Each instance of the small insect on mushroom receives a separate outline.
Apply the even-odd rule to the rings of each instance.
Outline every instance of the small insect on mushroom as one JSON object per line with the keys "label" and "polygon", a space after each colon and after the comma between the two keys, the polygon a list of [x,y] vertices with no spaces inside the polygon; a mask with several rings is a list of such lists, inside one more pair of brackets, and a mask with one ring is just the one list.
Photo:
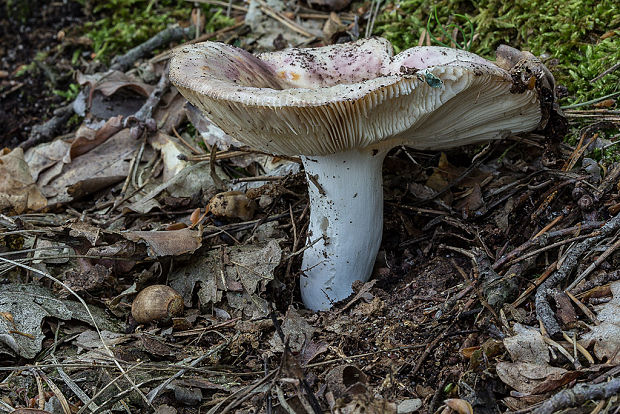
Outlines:
{"label": "small insect on mushroom", "polygon": [[[290,49],[255,56],[241,49],[215,42],[207,42],[178,48],[170,63],[170,79],[182,94],[224,131],[243,143],[269,153],[301,157],[309,181],[310,219],[300,278],[301,293],[304,304],[310,309],[323,310],[351,295],[353,281],[368,281],[381,242],[383,220],[382,165],[385,155],[393,146],[406,145],[418,149],[445,149],[502,138],[512,134],[536,129],[542,120],[540,91],[524,88],[513,90],[513,69],[499,66],[472,53],[442,47],[414,47],[394,56],[391,44],[386,39],[370,38],[351,43],[304,49]],[[549,71],[530,72],[537,76],[546,76]],[[293,72],[295,76],[278,76]]]}

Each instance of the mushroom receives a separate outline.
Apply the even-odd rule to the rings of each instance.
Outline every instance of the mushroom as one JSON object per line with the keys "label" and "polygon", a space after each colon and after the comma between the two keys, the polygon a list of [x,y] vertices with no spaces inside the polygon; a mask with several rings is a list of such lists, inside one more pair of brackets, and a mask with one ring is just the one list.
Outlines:
{"label": "mushroom", "polygon": [[208,42],[180,47],[175,52],[170,65],[170,79],[184,96],[224,131],[247,145],[273,154],[300,155],[309,181],[310,217],[306,247],[303,258],[300,284],[303,303],[312,310],[324,310],[352,294],[352,282],[369,280],[382,237],[382,162],[388,151],[396,145],[404,145],[419,149],[446,149],[505,137],[511,134],[536,129],[541,119],[540,99],[536,90],[527,88],[514,89],[512,73],[472,53],[443,47],[414,47],[394,56],[391,44],[383,38],[370,38],[351,43],[304,49],[289,49],[255,56],[241,49],[220,43]]}

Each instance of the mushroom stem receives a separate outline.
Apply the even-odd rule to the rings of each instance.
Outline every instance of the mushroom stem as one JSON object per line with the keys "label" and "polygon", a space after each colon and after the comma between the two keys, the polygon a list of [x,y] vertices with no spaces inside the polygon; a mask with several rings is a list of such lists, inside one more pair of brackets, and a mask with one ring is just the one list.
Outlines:
{"label": "mushroom stem", "polygon": [[382,238],[383,213],[382,164],[387,151],[383,150],[362,149],[321,156],[301,156],[308,180],[310,203],[310,221],[308,231],[308,246],[304,253],[300,283],[302,298],[305,306],[313,310],[325,310],[331,308],[333,304],[348,297],[352,292],[352,283],[357,280],[365,282],[369,279]]}

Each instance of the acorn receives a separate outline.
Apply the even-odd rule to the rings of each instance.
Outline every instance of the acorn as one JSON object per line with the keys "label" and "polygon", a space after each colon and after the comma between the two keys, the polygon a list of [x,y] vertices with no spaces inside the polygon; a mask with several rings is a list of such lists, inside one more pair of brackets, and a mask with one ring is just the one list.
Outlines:
{"label": "acorn", "polygon": [[135,321],[141,324],[162,322],[167,323],[174,317],[182,315],[184,308],[184,303],[183,298],[177,291],[170,287],[165,285],[152,285],[141,290],[134,300],[132,306],[131,313]]}

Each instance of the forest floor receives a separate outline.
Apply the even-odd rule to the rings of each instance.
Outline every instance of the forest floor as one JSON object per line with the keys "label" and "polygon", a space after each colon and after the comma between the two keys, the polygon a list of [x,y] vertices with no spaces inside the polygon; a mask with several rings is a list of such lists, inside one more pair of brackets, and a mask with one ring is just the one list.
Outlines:
{"label": "forest floor", "polygon": [[[0,224],[0,412],[33,413],[134,412],[181,413],[338,413],[531,412],[617,412],[620,406],[620,165],[617,161],[620,117],[616,100],[620,89],[620,12],[614,2],[567,2],[568,12],[546,1],[516,2],[510,10],[491,2],[483,9],[455,0],[438,1],[433,9],[426,0],[354,3],[337,12],[279,1],[244,3],[166,1],[117,0],[106,2],[74,1],[8,2],[0,23],[0,149]],[[441,152],[394,148],[383,163],[384,204],[383,239],[370,282],[354,285],[355,293],[326,312],[304,310],[298,287],[309,212],[307,186],[298,158],[269,156],[242,145],[209,123],[168,83],[167,63],[172,47],[195,40],[218,40],[255,52],[294,46],[317,46],[364,37],[365,33],[386,36],[398,50],[418,45],[435,44],[467,48],[490,59],[500,42],[534,52],[557,79],[556,91],[569,129],[559,138],[546,130],[512,136],[502,141]],[[156,290],[161,319],[143,324],[135,321],[136,295],[148,287]],[[181,298],[185,302],[174,315],[167,304]],[[150,111],[148,119],[126,123],[139,112]],[[161,42],[153,48],[146,41],[153,37]]]}

